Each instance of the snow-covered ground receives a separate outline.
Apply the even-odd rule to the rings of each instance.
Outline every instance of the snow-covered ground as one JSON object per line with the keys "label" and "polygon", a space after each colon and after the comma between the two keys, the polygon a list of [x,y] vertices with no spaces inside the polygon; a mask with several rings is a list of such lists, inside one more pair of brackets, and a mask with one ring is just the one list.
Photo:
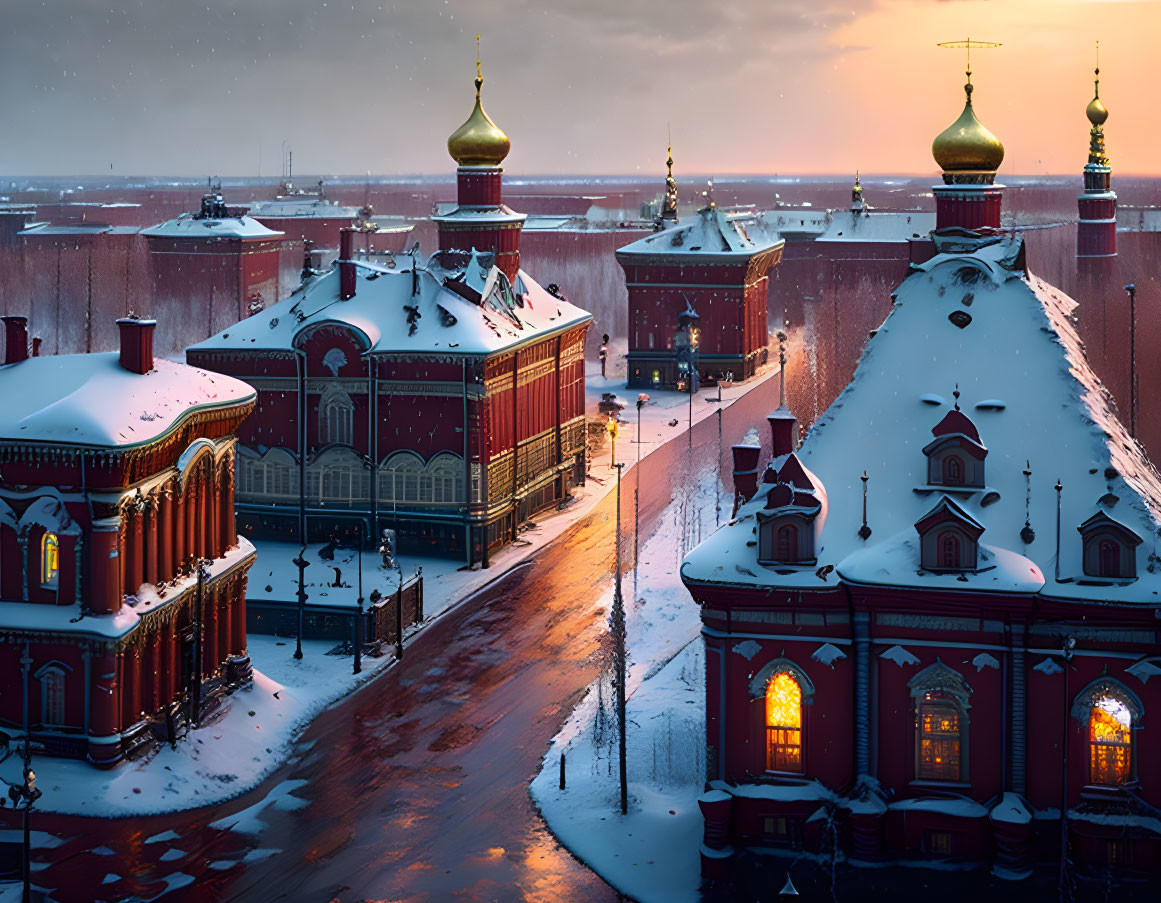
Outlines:
{"label": "snow-covered ground", "polygon": [[[363,658],[363,674],[353,677],[351,657],[326,655],[336,644],[332,641],[304,641],[304,659],[293,660],[294,641],[252,633],[247,640],[255,672],[254,685],[229,696],[210,720],[172,748],[163,745],[140,759],[103,772],[82,761],[36,756],[33,763],[43,795],[36,805],[44,811],[114,817],[162,813],[217,803],[250,791],[287,759],[294,739],[315,716],[387,667],[393,658]],[[640,593],[646,604],[630,606],[630,634],[634,643],[631,680],[637,684],[651,668],[671,657],[697,630],[697,613],[676,575],[683,554],[713,529],[713,478],[707,476],[694,491],[674,500],[658,535],[644,545]],[[607,452],[590,466],[590,478],[566,508],[540,514],[515,542],[492,557],[490,569],[466,570],[458,560],[404,556],[400,563],[407,577],[423,566],[425,625],[528,559],[596,506],[615,486]],[[260,542],[248,586],[249,599],[293,599],[297,587],[296,544]],[[350,550],[337,550],[333,562],[318,558],[319,543],[308,549],[307,589],[315,603],[355,605],[358,563]],[[642,412],[642,455],[688,429],[688,396],[675,392],[654,392]],[[629,402],[617,444],[617,456],[631,467],[637,459],[635,394],[624,391],[622,380],[589,374],[589,407],[594,413],[602,392],[614,391]],[[397,585],[399,572],[382,569],[376,553],[363,554],[365,596],[378,587],[382,593]],[[716,388],[694,397],[693,417],[695,424],[718,409]],[[750,382],[722,391],[726,405],[777,374],[769,367]],[[0,764],[0,776],[12,781],[20,776],[19,756]],[[328,586],[336,577],[329,564],[341,568],[343,587]],[[612,587],[592,604],[609,605]],[[631,598],[631,582],[626,583],[626,598]]]}
{"label": "snow-covered ground", "polygon": [[[629,815],[620,816],[615,715],[608,676],[595,684],[551,744],[529,791],[551,830],[562,843],[618,890],[640,901],[695,901],[699,898],[702,819],[697,804],[705,773],[703,650],[698,609],[680,581],[678,568],[685,551],[714,528],[715,473],[707,473],[684,495],[676,497],[664,513],[661,526],[643,546],[637,602],[627,604],[627,634],[630,658],[627,744],[628,748]],[[559,789],[559,764],[562,753],[566,755],[566,789]],[[597,603],[607,610],[611,604],[612,591],[609,586]]]}
{"label": "snow-covered ground", "polygon": [[[33,767],[42,796],[36,805],[41,810],[106,817],[155,814],[217,803],[249,791],[285,761],[295,736],[322,710],[371,678],[394,659],[364,657],[362,674],[352,675],[352,657],[325,654],[337,645],[332,641],[304,641],[304,659],[294,660],[294,642],[271,637],[249,636],[249,649],[255,670],[254,684],[225,698],[223,706],[173,748],[161,745],[148,755],[105,772],[79,760],[34,756]],[[19,780],[21,764],[16,754],[0,765],[0,776],[9,781]]]}

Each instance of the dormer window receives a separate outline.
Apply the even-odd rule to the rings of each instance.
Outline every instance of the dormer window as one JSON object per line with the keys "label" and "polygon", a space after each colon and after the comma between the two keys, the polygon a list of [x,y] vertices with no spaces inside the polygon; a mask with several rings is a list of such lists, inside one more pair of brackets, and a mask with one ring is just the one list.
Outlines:
{"label": "dormer window", "polygon": [[765,494],[765,507],[757,513],[759,538],[758,559],[761,564],[776,565],[780,564],[799,565],[813,564],[816,559],[816,535],[825,520],[826,496],[820,481],[802,465],[795,454],[789,453],[777,471],[772,468],[768,471],[759,495]]}
{"label": "dormer window", "polygon": [[978,540],[985,528],[948,497],[943,497],[936,506],[915,524],[919,537],[921,565],[924,569],[936,572],[959,571],[974,571],[978,565]]}
{"label": "dormer window", "polygon": [[1143,541],[1136,533],[1100,510],[1077,528],[1082,537],[1082,547],[1083,573],[1088,576],[1106,579],[1136,579],[1136,548]]}
{"label": "dormer window", "polygon": [[922,450],[928,459],[927,484],[937,486],[960,487],[967,489],[984,489],[984,462],[987,452],[972,421],[961,411],[956,409],[949,412],[932,431],[934,440]]}

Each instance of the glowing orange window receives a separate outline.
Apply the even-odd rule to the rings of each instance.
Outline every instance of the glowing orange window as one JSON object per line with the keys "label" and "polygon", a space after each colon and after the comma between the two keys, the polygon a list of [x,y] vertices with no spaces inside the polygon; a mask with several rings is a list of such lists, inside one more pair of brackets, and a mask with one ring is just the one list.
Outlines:
{"label": "glowing orange window", "polygon": [[1107,696],[1096,700],[1091,710],[1089,722],[1090,744],[1090,779],[1093,784],[1116,786],[1129,782],[1131,774],[1131,714],[1122,701]]}
{"label": "glowing orange window", "polygon": [[961,775],[961,760],[960,751],[961,741],[960,712],[955,703],[938,693],[927,693],[919,705],[920,731],[920,744],[917,770],[919,779],[958,781]]}
{"label": "glowing orange window", "polygon": [[782,672],[775,675],[768,684],[766,696],[767,752],[767,769],[775,771],[800,773],[803,771],[801,749],[802,707],[802,691],[797,681],[791,673]]}

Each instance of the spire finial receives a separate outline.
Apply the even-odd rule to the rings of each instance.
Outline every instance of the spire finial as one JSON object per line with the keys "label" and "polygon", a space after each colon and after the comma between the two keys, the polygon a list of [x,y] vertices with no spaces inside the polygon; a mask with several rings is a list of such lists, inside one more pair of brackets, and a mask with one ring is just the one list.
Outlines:
{"label": "spire finial", "polygon": [[972,74],[971,61],[971,49],[987,49],[1001,47],[1002,43],[994,42],[976,41],[969,38],[961,41],[941,42],[937,46],[945,48],[966,49],[966,73],[967,81],[964,87],[967,103],[970,107],[973,88],[971,78]]}
{"label": "spire finial", "polygon": [[954,400],[954,408],[957,412],[960,410],[959,399],[961,394],[958,388],[958,382],[955,386],[953,393]]}
{"label": "spire finial", "polygon": [[787,400],[785,374],[786,356],[786,342],[787,338],[786,333],[780,330],[777,335],[779,342],[780,385],[780,407],[787,407]]}
{"label": "spire finial", "polygon": [[1100,72],[1099,61],[1099,39],[1096,42],[1096,64],[1094,70],[1094,97],[1099,97],[1099,76]]}
{"label": "spire finial", "polygon": [[481,89],[483,81],[482,74],[482,67],[480,47],[481,34],[477,32],[477,56],[476,65],[477,73],[475,81],[475,85],[478,95]]}

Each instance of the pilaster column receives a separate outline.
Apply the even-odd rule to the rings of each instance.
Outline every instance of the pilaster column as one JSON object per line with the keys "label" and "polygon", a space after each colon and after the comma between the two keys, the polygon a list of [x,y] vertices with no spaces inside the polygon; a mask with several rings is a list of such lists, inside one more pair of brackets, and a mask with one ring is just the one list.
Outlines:
{"label": "pilaster column", "polygon": [[244,655],[247,649],[246,628],[246,595],[247,579],[244,575],[239,581],[236,589],[233,594],[231,613],[233,620],[231,635],[230,653],[234,655]]}
{"label": "pilaster column", "polygon": [[155,497],[151,496],[145,500],[143,516],[144,574],[144,582],[155,586],[159,583],[158,572],[158,518],[157,501]]}
{"label": "pilaster column", "polygon": [[871,737],[872,729],[870,713],[871,662],[870,649],[870,616],[868,612],[853,612],[853,631],[855,662],[855,758],[856,776],[871,775]]}
{"label": "pilaster column", "polygon": [[207,678],[213,674],[218,664],[219,660],[217,653],[217,591],[206,587],[202,617],[203,672]]}
{"label": "pilaster column", "polygon": [[174,509],[173,495],[171,489],[168,485],[158,493],[159,516],[158,559],[158,576],[161,581],[168,581],[174,578],[175,572]]}
{"label": "pilaster column", "polygon": [[1026,790],[1027,697],[1026,642],[1023,625],[1015,625],[1012,630],[1009,652],[1009,669],[1011,677],[1010,734],[1010,779],[1012,792],[1024,795]]}

